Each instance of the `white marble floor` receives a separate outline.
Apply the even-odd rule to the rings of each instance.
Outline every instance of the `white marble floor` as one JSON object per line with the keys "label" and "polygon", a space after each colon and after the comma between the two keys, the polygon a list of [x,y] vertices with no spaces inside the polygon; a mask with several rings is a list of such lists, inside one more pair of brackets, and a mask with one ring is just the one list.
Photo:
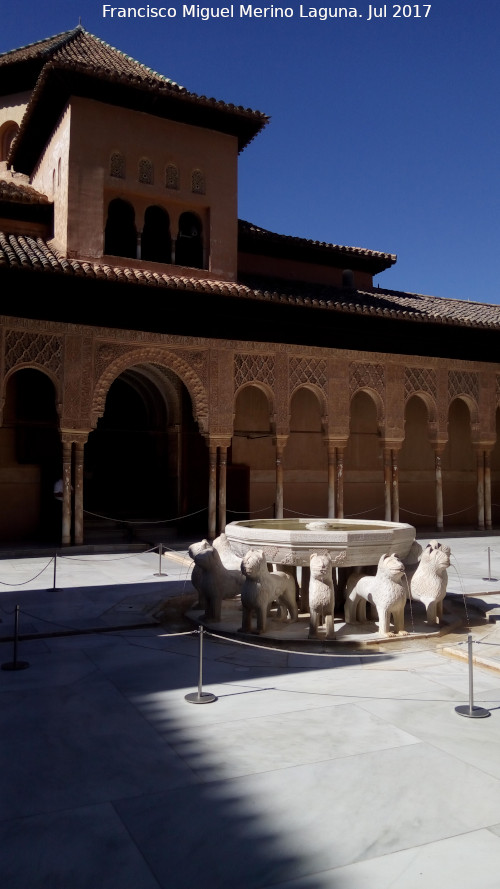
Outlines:
{"label": "white marble floor", "polygon": [[[470,889],[497,889],[500,869],[500,674],[475,670],[476,700],[492,710],[489,719],[469,720],[457,715],[453,707],[468,700],[467,665],[432,651],[377,657],[319,658],[248,648],[236,643],[205,639],[204,687],[219,696],[214,704],[198,706],[187,703],[183,695],[196,689],[198,680],[197,639],[191,635],[171,636],[153,628],[118,633],[42,639],[24,643],[20,655],[31,664],[25,671],[0,672],[0,745],[3,769],[0,803],[0,871],[5,889],[280,889]],[[11,649],[0,644],[2,662]]]}

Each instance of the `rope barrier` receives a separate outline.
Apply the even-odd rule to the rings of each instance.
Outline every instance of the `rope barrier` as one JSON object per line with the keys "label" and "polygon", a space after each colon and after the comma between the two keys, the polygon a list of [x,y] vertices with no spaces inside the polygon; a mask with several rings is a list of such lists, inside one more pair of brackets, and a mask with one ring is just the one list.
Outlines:
{"label": "rope barrier", "polygon": [[88,564],[104,562],[122,561],[126,560],[154,552],[158,549],[158,545],[145,550],[123,556],[108,558],[102,558],[96,559],[91,557],[87,558],[81,558],[77,556],[67,556],[63,554],[58,554],[58,559],[63,559],[67,561],[76,562],[83,564]]}
{"label": "rope barrier", "polygon": [[[261,650],[277,652],[281,654],[306,656],[324,658],[350,659],[377,658],[384,657],[388,653],[384,651],[343,653],[337,651],[331,652],[319,652],[296,650],[250,642],[239,638],[224,636],[203,628],[207,636],[223,642]],[[16,606],[14,610],[10,612],[0,608],[1,612],[10,616],[16,612],[35,620],[68,631],[84,634],[95,632],[108,633],[112,636],[123,637],[129,628],[125,627],[121,631],[114,628],[109,630],[105,627],[90,628],[78,627],[66,624],[37,615]],[[416,654],[434,652],[438,652],[443,649],[466,644],[466,640],[459,640],[455,642],[444,643],[439,646],[414,649],[414,647],[404,648],[398,648],[396,654],[412,653]],[[192,635],[196,634],[197,630],[189,630],[176,633],[161,634],[159,638],[171,638]],[[487,643],[480,640],[473,640],[478,644],[485,644],[500,647],[500,643]]]}
{"label": "rope barrier", "polygon": [[24,586],[32,582],[38,578],[54,561],[54,557],[52,557],[46,565],[33,577],[28,580],[21,583],[9,583],[0,581],[0,584],[6,586],[12,586],[17,587]]}
{"label": "rope barrier", "polygon": [[132,520],[115,518],[95,513],[87,510],[83,510],[84,514],[93,516],[108,521],[130,525],[144,525],[167,524],[167,523],[180,521],[184,519],[207,511],[209,507],[204,507],[191,513],[166,519],[154,520],[149,521],[147,520]]}
{"label": "rope barrier", "polygon": [[274,509],[274,503],[258,510],[233,510],[226,508],[226,512],[234,514],[241,514],[252,515],[256,514],[270,510],[273,511]]}
{"label": "rope barrier", "polygon": [[[316,657],[339,658],[343,659],[354,658],[366,658],[381,657],[385,656],[388,652],[360,652],[349,654],[344,654],[336,652],[317,652],[288,649],[254,643],[249,642],[245,640],[232,637],[226,637],[212,632],[205,628],[206,635],[211,637],[216,638],[228,643],[240,645],[267,651],[273,651],[289,655],[298,655]],[[416,649],[414,648],[398,649],[396,653],[426,653],[439,651],[454,645],[465,644],[465,642],[453,642],[440,646]],[[395,654],[392,650],[390,654]]]}
{"label": "rope barrier", "polygon": [[[400,511],[405,512],[409,514],[414,515],[421,517],[436,518],[436,514],[424,514],[417,512],[414,510],[409,510],[401,506],[400,507]],[[443,518],[457,515],[475,508],[474,504],[463,509],[453,512],[447,513],[443,513]]]}

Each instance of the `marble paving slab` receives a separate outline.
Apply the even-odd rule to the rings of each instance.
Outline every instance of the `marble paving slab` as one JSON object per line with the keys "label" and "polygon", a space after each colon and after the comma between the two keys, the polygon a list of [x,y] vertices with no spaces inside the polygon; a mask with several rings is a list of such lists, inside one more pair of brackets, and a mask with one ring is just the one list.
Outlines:
{"label": "marble paving slab", "polygon": [[497,823],[500,812],[500,782],[424,744],[411,745],[221,781],[117,803],[118,812],[162,885],[166,885],[173,856],[179,864],[172,881],[176,889],[203,885],[204,889],[234,889],[234,885],[254,889],[371,859],[478,830]]}

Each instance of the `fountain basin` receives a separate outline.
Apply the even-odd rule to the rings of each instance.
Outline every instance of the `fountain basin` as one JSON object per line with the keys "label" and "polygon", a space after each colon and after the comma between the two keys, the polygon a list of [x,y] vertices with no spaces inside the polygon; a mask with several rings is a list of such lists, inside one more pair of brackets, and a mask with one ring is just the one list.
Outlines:
{"label": "fountain basin", "polygon": [[267,562],[284,565],[308,566],[311,553],[328,551],[332,556],[347,553],[341,563],[343,567],[376,565],[381,556],[389,552],[394,553],[400,558],[406,557],[415,538],[415,527],[405,523],[340,519],[265,519],[232,522],[226,525],[225,532],[232,551],[237,555],[243,557],[249,549],[263,550]]}

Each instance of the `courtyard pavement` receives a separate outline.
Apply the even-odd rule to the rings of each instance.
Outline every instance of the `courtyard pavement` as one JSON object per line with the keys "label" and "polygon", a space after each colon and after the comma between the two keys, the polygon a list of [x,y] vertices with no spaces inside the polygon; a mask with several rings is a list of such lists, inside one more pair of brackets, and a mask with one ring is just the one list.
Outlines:
{"label": "courtyard pavement", "polygon": [[[0,797],[0,875],[6,889],[299,889],[497,889],[500,883],[500,632],[495,619],[500,610],[500,581],[488,581],[487,550],[490,546],[492,575],[500,578],[500,537],[494,536],[449,539],[460,576],[450,570],[449,591],[457,596],[464,590],[469,610],[485,618],[471,621],[475,656],[474,684],[475,702],[492,713],[486,720],[460,717],[454,707],[468,702],[466,630],[412,647],[411,639],[380,652],[339,650],[300,653],[248,645],[246,639],[224,640],[205,634],[202,688],[218,696],[214,704],[192,705],[184,697],[198,688],[198,637],[175,614],[175,602],[190,592],[188,559],[182,551],[163,558],[160,578],[158,553],[58,558],[55,591],[51,558],[0,560],[0,663],[12,663],[14,612],[18,604],[21,636],[17,657],[30,665],[26,669],[0,671],[2,793]],[[173,623],[149,625],[166,599],[172,603]]]}

